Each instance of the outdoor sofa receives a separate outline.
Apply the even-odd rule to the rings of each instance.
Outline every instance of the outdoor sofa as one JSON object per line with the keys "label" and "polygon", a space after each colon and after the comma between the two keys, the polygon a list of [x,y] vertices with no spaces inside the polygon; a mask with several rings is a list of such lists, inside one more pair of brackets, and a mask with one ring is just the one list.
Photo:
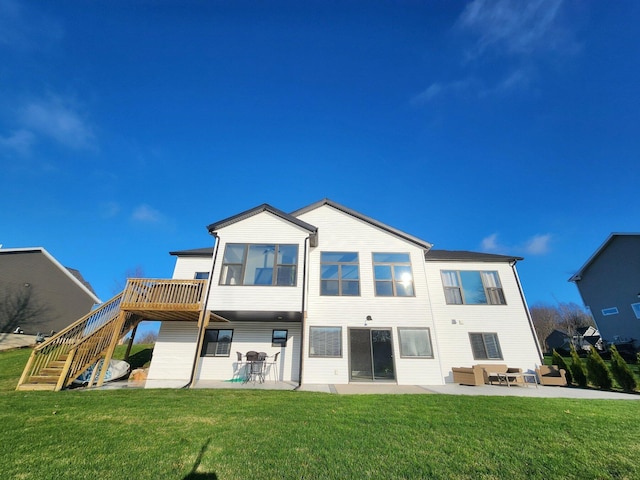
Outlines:
{"label": "outdoor sofa", "polygon": [[565,370],[560,368],[555,365],[547,366],[548,365],[543,365],[535,369],[539,379],[539,380],[542,385],[555,386],[567,386],[566,374]]}

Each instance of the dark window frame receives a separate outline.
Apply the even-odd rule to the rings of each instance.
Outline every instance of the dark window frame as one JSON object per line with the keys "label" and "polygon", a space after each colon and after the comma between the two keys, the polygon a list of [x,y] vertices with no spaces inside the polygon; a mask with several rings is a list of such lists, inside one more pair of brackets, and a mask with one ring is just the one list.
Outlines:
{"label": "dark window frame", "polygon": [[[415,284],[411,259],[411,254],[408,252],[372,252],[372,258],[374,281],[374,292],[376,297],[383,297],[387,298],[391,297],[410,298],[416,296],[415,288]],[[406,281],[396,278],[397,270],[395,269],[401,267],[409,267],[411,279],[410,283],[411,291],[410,295],[399,294],[398,285],[403,283]],[[393,261],[387,262],[376,260],[376,255],[402,255],[407,257],[408,261]],[[376,275],[376,266],[389,266],[391,274],[391,279],[378,279]],[[390,284],[392,294],[388,295],[380,294],[378,288],[379,284]]]}
{"label": "dark window frame", "polygon": [[[231,346],[233,339],[234,329],[229,329],[218,328],[214,329],[206,329],[205,333],[200,357],[229,357],[231,353]],[[221,332],[231,332],[229,340],[221,342],[219,341]],[[221,346],[222,345],[228,345],[225,350],[219,351]],[[209,346],[213,344],[212,351],[211,353]],[[213,336],[214,334],[216,338],[209,338]]]}
{"label": "dark window frame", "polygon": [[[272,332],[272,347],[285,347],[287,346],[288,338],[288,329],[273,329]],[[285,332],[285,334],[284,339],[280,338],[276,338],[275,333],[278,332]]]}
{"label": "dark window frame", "polygon": [[[342,326],[312,326],[309,330],[309,357],[314,358],[343,358],[343,351]],[[339,354],[325,354],[329,349],[324,347],[323,353],[312,353],[312,347],[317,347],[314,344],[315,337],[314,332],[318,332],[321,330],[338,330],[338,344]],[[326,347],[328,342],[324,341]]]}
{"label": "dark window frame", "polygon": [[[469,332],[469,338],[473,356],[475,360],[504,360],[504,357],[501,348],[497,332]],[[495,344],[495,348],[497,352],[497,356],[490,356],[490,348],[487,347],[487,339],[493,340]],[[479,347],[482,346],[483,351],[481,352],[477,347]],[[475,337],[475,343],[474,340],[474,335]],[[480,345],[481,341],[482,345]]]}
{"label": "dark window frame", "polygon": [[[440,271],[443,288],[447,305],[507,305],[506,299],[498,270],[456,270],[444,269]],[[478,273],[481,282],[483,287],[485,302],[471,302],[466,298],[464,285],[461,272],[472,273]],[[484,274],[490,274],[495,275],[495,279],[498,285],[496,287],[487,285]],[[457,285],[447,285],[445,274],[454,273]]]}
{"label": "dark window frame", "polygon": [[[361,296],[359,258],[359,252],[335,251],[320,252],[320,296],[340,296],[357,297]],[[327,261],[323,259],[323,254],[355,254],[356,258],[355,262],[331,261]],[[337,279],[322,279],[324,266],[336,266],[338,271],[337,275]],[[355,266],[357,270],[357,279],[355,280],[343,278],[342,270],[346,266]],[[336,294],[326,293],[326,291],[323,287],[326,282],[338,282],[338,293]],[[357,294],[352,295],[348,293],[344,293],[345,289],[342,287],[346,284],[357,284]]]}
{"label": "dark window frame", "polygon": [[[225,244],[225,245],[219,281],[219,286],[229,286],[288,287],[296,287],[298,278],[298,266],[299,244],[281,243],[230,243]],[[271,270],[271,283],[245,283],[245,277],[249,252],[252,246],[264,246],[269,248],[273,248],[273,267],[264,268],[264,271]],[[231,246],[243,246],[243,252],[241,262],[227,262],[227,249]],[[294,263],[285,263],[281,261],[279,253],[281,247],[295,247]],[[285,269],[293,269],[293,279],[292,283],[280,284],[280,272]],[[224,280],[229,272],[231,267],[239,268],[239,275],[240,279],[235,283],[231,283],[231,278]]]}

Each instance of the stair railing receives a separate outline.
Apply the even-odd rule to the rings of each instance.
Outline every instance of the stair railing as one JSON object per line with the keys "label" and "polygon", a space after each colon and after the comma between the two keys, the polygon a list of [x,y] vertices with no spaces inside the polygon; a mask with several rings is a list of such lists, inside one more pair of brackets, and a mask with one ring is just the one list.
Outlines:
{"label": "stair railing", "polygon": [[[42,369],[47,367],[52,361],[64,358],[67,362],[66,367],[70,365],[72,358],[72,352],[82,340],[86,339],[99,330],[104,328],[111,324],[115,324],[120,312],[120,305],[122,297],[121,293],[91,312],[34,348],[18,385],[24,384],[32,376],[37,376]],[[67,375],[66,368],[62,375]]]}

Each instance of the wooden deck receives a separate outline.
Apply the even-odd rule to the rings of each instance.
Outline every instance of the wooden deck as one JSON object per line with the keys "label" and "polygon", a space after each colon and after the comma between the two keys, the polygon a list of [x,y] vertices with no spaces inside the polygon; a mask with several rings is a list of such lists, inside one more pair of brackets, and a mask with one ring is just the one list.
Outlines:
{"label": "wooden deck", "polygon": [[198,321],[200,313],[204,306],[204,299],[207,280],[144,279],[129,279],[120,306],[122,311],[130,312],[148,320]]}

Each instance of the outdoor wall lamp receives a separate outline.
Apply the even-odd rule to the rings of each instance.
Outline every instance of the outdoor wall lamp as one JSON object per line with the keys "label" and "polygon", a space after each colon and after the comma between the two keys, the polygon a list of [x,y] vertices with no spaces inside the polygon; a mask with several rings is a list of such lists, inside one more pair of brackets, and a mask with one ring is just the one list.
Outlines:
{"label": "outdoor wall lamp", "polygon": [[369,315],[366,316],[366,321],[372,321],[372,317]]}

